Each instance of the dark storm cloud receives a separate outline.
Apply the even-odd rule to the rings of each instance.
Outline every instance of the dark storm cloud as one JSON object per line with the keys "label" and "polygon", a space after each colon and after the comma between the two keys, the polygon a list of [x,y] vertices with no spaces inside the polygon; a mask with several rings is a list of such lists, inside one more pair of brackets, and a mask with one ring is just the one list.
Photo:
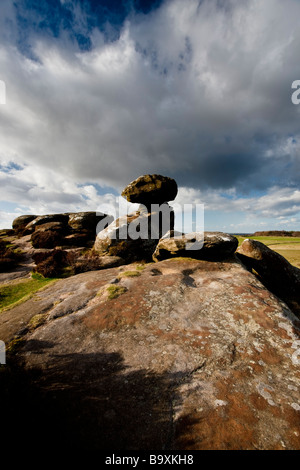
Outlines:
{"label": "dark storm cloud", "polygon": [[[7,83],[7,105],[0,109],[1,137],[0,154],[6,161],[35,168],[42,181],[45,172],[56,172],[75,184],[83,184],[87,181],[120,189],[139,175],[147,173],[160,173],[175,177],[180,186],[208,191],[233,190],[236,195],[250,196],[254,190],[267,192],[274,188],[299,188],[300,127],[300,108],[291,103],[291,84],[298,76],[298,52],[300,48],[299,14],[300,4],[297,0],[274,0],[220,1],[172,0],[161,2],[49,1],[40,3],[20,0],[14,9],[7,0],[2,0],[2,46],[0,50],[1,79]],[[59,189],[61,177],[53,178],[53,192]],[[28,174],[21,171],[17,178],[24,177],[28,185]],[[65,192],[74,195],[76,186]],[[37,176],[35,184],[42,187]]]}

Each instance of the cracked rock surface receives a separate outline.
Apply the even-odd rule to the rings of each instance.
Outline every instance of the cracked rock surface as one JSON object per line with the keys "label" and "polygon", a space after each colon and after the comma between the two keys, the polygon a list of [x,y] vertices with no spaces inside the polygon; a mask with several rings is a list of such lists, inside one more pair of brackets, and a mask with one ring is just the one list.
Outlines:
{"label": "cracked rock surface", "polygon": [[[17,344],[8,360],[8,366],[15,378],[13,390],[8,388],[7,427],[14,416],[22,423],[32,423],[34,431],[30,436],[35,442],[67,448],[147,450],[300,449],[299,400],[300,356],[299,321],[284,303],[271,293],[234,256],[222,262],[206,261],[178,258],[142,265],[134,264],[81,274],[56,282],[24,303],[3,313],[0,333],[7,343],[14,340]],[[14,433],[23,433],[14,427]]]}

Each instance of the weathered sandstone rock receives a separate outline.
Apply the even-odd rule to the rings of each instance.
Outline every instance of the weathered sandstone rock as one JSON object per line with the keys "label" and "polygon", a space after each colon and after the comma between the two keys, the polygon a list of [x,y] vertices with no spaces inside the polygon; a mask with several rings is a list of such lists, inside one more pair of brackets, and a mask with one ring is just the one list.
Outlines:
{"label": "weathered sandstone rock", "polygon": [[147,175],[141,176],[129,184],[122,192],[122,196],[130,202],[143,204],[147,207],[152,204],[161,204],[175,199],[178,190],[176,181],[172,178],[154,174],[155,175]]}
{"label": "weathered sandstone rock", "polygon": [[182,234],[178,232],[170,231],[159,240],[153,256],[154,261],[158,261],[179,256],[182,257],[189,257],[197,259],[223,259],[233,254],[238,246],[238,241],[235,236],[220,232],[197,232],[186,234]]}
{"label": "weathered sandstone rock", "polygon": [[74,232],[79,232],[84,230],[93,232],[94,238],[96,235],[96,229],[99,222],[105,218],[107,219],[107,223],[111,223],[113,221],[113,217],[106,214],[103,214],[91,211],[92,212],[86,212],[70,213],[69,215],[68,224]]}
{"label": "weathered sandstone rock", "polygon": [[174,227],[174,214],[172,209],[167,203],[163,205],[164,209],[163,214],[159,212],[155,212],[149,213],[146,208],[142,208],[134,213],[120,217],[109,225],[107,228],[98,233],[94,246],[94,249],[101,254],[106,255],[120,256],[128,262],[143,260],[151,260],[156,246],[159,239],[165,232]]}
{"label": "weathered sandstone rock", "polygon": [[300,317],[300,270],[289,263],[285,258],[257,240],[245,239],[237,250],[237,254],[243,263],[250,268],[255,270],[266,287],[285,301],[286,301],[296,314]]}
{"label": "weathered sandstone rock", "polygon": [[299,323],[293,313],[235,258],[225,262],[200,261],[178,258],[140,266],[136,264],[86,273],[57,281],[25,302],[1,314],[0,336],[13,351],[7,355],[7,369],[1,376],[0,398],[5,405],[1,415],[1,422],[8,440],[13,436],[15,446],[27,449],[34,444],[39,450],[51,448],[101,450],[194,450],[299,449],[300,440],[299,363],[300,358]]}
{"label": "weathered sandstone rock", "polygon": [[103,214],[95,212],[81,212],[75,213],[52,214],[40,216],[24,216],[20,217],[13,222],[17,235],[23,235],[31,234],[34,248],[55,248],[63,245],[71,247],[86,246],[92,246],[95,240],[97,231],[97,224],[105,218],[106,223],[104,226],[113,221],[113,217]]}
{"label": "weathered sandstone rock", "polygon": [[58,222],[63,224],[67,224],[68,220],[68,214],[50,214],[48,215],[43,215],[35,217],[32,221],[27,224],[25,228],[27,235],[27,233],[31,233],[35,230],[37,226],[54,222]]}
{"label": "weathered sandstone rock", "polygon": [[36,226],[34,231],[31,236],[31,240],[33,248],[54,248],[59,245],[63,244],[63,239],[67,232],[67,226],[61,222],[55,221],[57,222],[50,222],[42,224]]}
{"label": "weathered sandstone rock", "polygon": [[20,216],[13,220],[12,227],[12,229],[18,234],[25,235],[28,233],[24,233],[25,227],[37,217],[36,215],[22,215],[24,216]]}

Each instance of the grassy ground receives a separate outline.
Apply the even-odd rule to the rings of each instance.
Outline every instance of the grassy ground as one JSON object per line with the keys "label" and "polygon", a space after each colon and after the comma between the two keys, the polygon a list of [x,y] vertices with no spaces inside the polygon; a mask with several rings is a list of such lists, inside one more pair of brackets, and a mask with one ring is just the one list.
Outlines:
{"label": "grassy ground", "polygon": [[38,274],[34,273],[31,279],[27,280],[23,280],[9,285],[1,286],[0,289],[0,313],[5,310],[12,305],[24,300],[40,289],[44,287],[50,283],[54,281],[54,279],[46,278]]}
{"label": "grassy ground", "polygon": [[255,239],[263,243],[286,258],[291,264],[299,268],[300,268],[300,237],[284,237],[264,236],[260,236],[254,237],[250,236],[248,237],[236,236],[239,241],[239,246],[245,238]]}

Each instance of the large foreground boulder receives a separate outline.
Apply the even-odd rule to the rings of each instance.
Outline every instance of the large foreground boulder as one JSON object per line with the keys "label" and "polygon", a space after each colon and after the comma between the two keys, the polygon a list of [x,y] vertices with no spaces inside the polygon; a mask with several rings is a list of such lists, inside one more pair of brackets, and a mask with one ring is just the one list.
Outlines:
{"label": "large foreground boulder", "polygon": [[137,264],[80,274],[70,278],[57,281],[25,302],[1,314],[0,336],[7,344],[7,364],[1,374],[0,400],[4,405],[1,415],[1,422],[7,441],[27,451],[33,447],[47,451],[51,448],[69,450],[73,449],[114,451],[121,450],[239,450],[295,450],[300,448],[299,397],[299,323],[287,306],[265,288],[258,279],[236,260],[220,262],[200,261],[180,258],[142,265]]}
{"label": "large foreground boulder", "polygon": [[290,307],[300,318],[300,270],[289,263],[285,258],[262,243],[256,240],[251,239],[247,239],[237,248],[237,255],[246,266],[256,272],[265,286],[282,299],[287,302]]}

